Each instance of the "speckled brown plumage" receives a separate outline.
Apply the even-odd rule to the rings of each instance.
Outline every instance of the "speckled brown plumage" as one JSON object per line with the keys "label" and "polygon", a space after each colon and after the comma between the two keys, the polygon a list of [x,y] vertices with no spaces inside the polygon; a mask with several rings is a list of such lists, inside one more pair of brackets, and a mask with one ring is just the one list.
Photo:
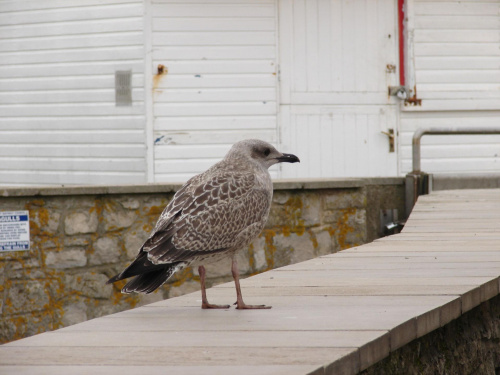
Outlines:
{"label": "speckled brown plumage", "polygon": [[[149,238],[145,241],[133,263],[121,273],[112,278],[107,282],[113,282],[130,277],[137,276],[122,289],[123,293],[137,292],[150,293],[158,288],[175,272],[187,266],[200,266],[217,261],[227,256],[233,256],[233,275],[235,279],[239,304],[237,308],[253,308],[244,304],[240,295],[237,268],[234,257],[236,251],[246,246],[261,232],[268,218],[273,192],[271,179],[268,170],[270,166],[279,162],[298,162],[297,156],[281,153],[268,143],[258,140],[248,140],[235,143],[224,159],[204,172],[190,179],[175,195],[163,212]],[[202,280],[203,307],[219,307],[207,303],[204,288],[204,267],[199,272]]]}

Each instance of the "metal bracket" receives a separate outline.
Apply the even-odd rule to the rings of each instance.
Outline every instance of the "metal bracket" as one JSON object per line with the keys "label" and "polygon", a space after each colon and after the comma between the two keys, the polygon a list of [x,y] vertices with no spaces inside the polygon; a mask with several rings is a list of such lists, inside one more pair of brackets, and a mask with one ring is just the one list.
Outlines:
{"label": "metal bracket", "polygon": [[388,136],[389,140],[389,152],[391,153],[395,152],[395,140],[394,129],[388,129],[388,131],[387,132],[383,131],[381,131],[381,133]]}

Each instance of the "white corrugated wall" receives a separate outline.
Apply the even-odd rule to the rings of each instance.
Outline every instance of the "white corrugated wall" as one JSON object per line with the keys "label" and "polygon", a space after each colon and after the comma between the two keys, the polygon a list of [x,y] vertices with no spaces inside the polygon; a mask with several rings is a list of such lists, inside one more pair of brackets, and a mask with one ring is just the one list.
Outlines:
{"label": "white corrugated wall", "polygon": [[[413,78],[416,84],[418,98],[422,100],[421,106],[410,107],[405,106],[401,114],[402,142],[401,157],[401,172],[406,173],[411,170],[411,138],[416,129],[423,127],[500,126],[500,0],[468,1],[439,1],[409,0],[410,31],[413,30],[413,36],[410,40],[414,55],[410,62],[413,67]],[[500,135],[470,135],[466,136],[423,136],[422,141],[422,168],[425,172],[455,174],[460,173],[481,173],[500,172]]]}
{"label": "white corrugated wall", "polygon": [[[59,0],[29,1],[3,0],[0,4],[0,185],[95,184],[133,184],[146,182],[146,146],[145,141],[143,4],[138,0]],[[132,70],[132,106],[115,107],[115,74],[117,70]]]}
{"label": "white corrugated wall", "polygon": [[[274,0],[204,0],[197,1],[153,0],[149,14],[152,38],[152,50],[151,63],[153,74],[157,73],[159,64],[165,66],[165,73],[153,78],[154,148],[154,178],[155,182],[174,181],[184,181],[194,174],[201,172],[222,158],[233,143],[244,138],[258,138],[277,143],[277,95],[276,4]],[[277,175],[277,169],[273,169],[272,174]]]}
{"label": "white corrugated wall", "polygon": [[287,151],[297,153],[301,158],[301,165],[283,165],[283,177],[321,177],[396,176],[398,163],[397,147],[391,152],[387,134],[391,129],[396,135],[398,131],[397,115],[398,101],[388,95],[388,86],[396,84],[397,64],[396,2],[392,0],[280,0],[280,42],[282,139]]}

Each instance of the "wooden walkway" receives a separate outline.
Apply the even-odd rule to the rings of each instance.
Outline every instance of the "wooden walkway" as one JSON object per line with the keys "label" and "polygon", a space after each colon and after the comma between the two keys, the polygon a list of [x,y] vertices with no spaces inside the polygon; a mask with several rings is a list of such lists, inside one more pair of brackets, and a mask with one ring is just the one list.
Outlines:
{"label": "wooden walkway", "polygon": [[[85,322],[53,332],[45,333],[0,346],[0,374],[139,374],[239,374],[355,374],[387,356],[390,352],[458,317],[462,314],[499,293],[500,257],[500,190],[440,191],[420,198],[403,232],[362,246],[261,274],[242,281],[243,294],[247,303],[262,303],[272,305],[272,310],[251,311],[223,310],[201,310],[199,292]],[[227,303],[236,300],[232,282],[208,290],[209,298],[213,303]]]}

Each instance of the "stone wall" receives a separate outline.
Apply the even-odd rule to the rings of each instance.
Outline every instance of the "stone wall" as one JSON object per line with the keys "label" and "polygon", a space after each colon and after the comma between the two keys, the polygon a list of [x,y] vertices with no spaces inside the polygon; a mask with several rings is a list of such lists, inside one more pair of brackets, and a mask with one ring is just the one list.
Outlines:
{"label": "stone wall", "polygon": [[459,374],[496,375],[500,374],[500,296],[496,296],[464,314],[459,318],[393,352],[386,358],[361,373],[363,375],[452,375]]}
{"label": "stone wall", "polygon": [[[155,293],[148,295],[124,295],[119,292],[125,282],[107,285],[107,279],[122,270],[134,256],[153,228],[159,215],[172,197],[179,185],[145,185],[147,186],[0,189],[0,211],[29,210],[30,222],[31,251],[0,252],[0,342],[10,341],[167,298],[181,295],[199,289],[199,278],[195,270],[188,268],[176,275]],[[239,266],[243,277],[362,244],[377,237],[380,208],[396,208],[403,212],[404,202],[403,179],[392,179],[293,181],[275,182],[275,191],[269,220],[265,229],[250,246],[239,254]],[[207,286],[231,280],[229,260],[207,266]]]}

